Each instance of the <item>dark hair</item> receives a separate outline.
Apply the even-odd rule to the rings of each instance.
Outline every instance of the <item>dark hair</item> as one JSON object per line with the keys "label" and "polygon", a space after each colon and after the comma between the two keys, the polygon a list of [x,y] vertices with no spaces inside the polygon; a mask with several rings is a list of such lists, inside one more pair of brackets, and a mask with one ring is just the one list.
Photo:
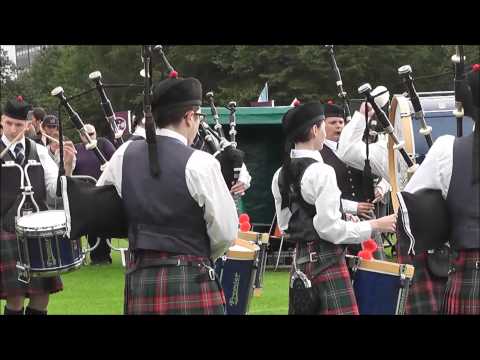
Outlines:
{"label": "dark hair", "polygon": [[45,110],[41,107],[37,107],[33,108],[33,116],[38,120],[41,122],[43,121],[46,115],[46,114]]}
{"label": "dark hair", "polygon": [[153,117],[156,124],[158,128],[163,128],[170,125],[175,125],[181,122],[182,118],[184,117],[186,112],[191,111],[196,111],[201,107],[192,105],[188,105],[186,106],[174,107],[170,109],[164,110],[161,108],[157,108],[152,111]]}
{"label": "dark hair", "polygon": [[309,125],[305,128],[301,128],[296,131],[293,137],[287,136],[284,148],[283,160],[282,169],[282,181],[284,185],[284,192],[281,194],[283,199],[285,196],[289,196],[288,192],[293,181],[291,170],[291,160],[290,153],[293,148],[295,143],[302,142],[306,142],[312,139],[313,136],[311,132],[312,126],[316,124],[319,128],[324,120],[323,118]]}

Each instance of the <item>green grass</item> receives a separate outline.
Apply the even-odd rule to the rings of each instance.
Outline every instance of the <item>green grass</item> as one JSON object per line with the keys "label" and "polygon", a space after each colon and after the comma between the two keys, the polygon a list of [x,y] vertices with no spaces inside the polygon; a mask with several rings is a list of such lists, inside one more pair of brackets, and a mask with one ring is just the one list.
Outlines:
{"label": "green grass", "polygon": [[[124,268],[121,263],[120,253],[112,250],[112,256],[113,264],[106,266],[92,266],[88,265],[82,266],[79,270],[61,275],[65,290],[50,296],[49,314],[78,315],[123,315]],[[286,315],[288,311],[288,286],[289,276],[288,271],[266,271],[264,277],[264,282],[261,297],[253,296],[250,303],[249,315]],[[113,247],[126,247],[128,243],[124,240],[113,240]],[[0,301],[0,311],[2,314],[5,301]],[[386,251],[387,257],[392,261],[389,247]],[[397,240],[393,236],[391,240],[394,244]]]}
{"label": "green grass", "polygon": [[[112,256],[113,264],[105,266],[92,266],[88,265],[82,266],[79,270],[61,275],[64,286],[64,290],[51,296],[48,311],[50,315],[58,314],[67,315],[123,315],[124,269],[121,263],[120,253],[112,250]],[[252,296],[249,313],[253,315],[276,314],[288,314],[288,272],[284,271],[270,272],[265,272],[262,295],[258,297]],[[117,247],[125,246],[125,243],[114,240],[113,245]],[[5,301],[2,301],[0,308],[2,313]]]}

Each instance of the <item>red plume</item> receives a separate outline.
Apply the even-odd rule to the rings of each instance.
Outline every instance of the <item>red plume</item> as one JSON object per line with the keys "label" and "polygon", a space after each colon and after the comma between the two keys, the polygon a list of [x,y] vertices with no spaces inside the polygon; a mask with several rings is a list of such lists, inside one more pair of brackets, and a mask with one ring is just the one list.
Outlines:
{"label": "red plume", "polygon": [[16,97],[17,101],[19,102],[23,102],[24,101],[23,97],[19,95],[19,96]]}
{"label": "red plume", "polygon": [[475,64],[472,66],[472,70],[475,72],[480,72],[480,64]]}
{"label": "red plume", "polygon": [[169,74],[169,76],[167,77],[172,78],[178,78],[178,72],[174,70],[172,70]]}
{"label": "red plume", "polygon": [[297,98],[293,103],[293,107],[296,107],[300,105],[301,104],[299,100]]}
{"label": "red plume", "polygon": [[365,250],[372,252],[372,253],[376,251],[378,247],[378,246],[374,240],[372,239],[368,239],[362,243],[362,249]]}
{"label": "red plume", "polygon": [[363,250],[359,252],[358,252],[357,256],[361,258],[361,259],[368,260],[372,260],[373,258],[373,256],[371,252],[367,250]]}
{"label": "red plume", "polygon": [[327,104],[332,105],[334,104],[334,101],[330,99],[330,100],[327,101]]}
{"label": "red plume", "polygon": [[244,222],[240,224],[240,229],[242,232],[246,232],[250,230],[251,228],[251,224],[248,222]]}
{"label": "red plume", "polygon": [[240,214],[239,219],[240,224],[245,222],[249,222],[250,220],[249,215],[245,213],[241,213],[243,214]]}

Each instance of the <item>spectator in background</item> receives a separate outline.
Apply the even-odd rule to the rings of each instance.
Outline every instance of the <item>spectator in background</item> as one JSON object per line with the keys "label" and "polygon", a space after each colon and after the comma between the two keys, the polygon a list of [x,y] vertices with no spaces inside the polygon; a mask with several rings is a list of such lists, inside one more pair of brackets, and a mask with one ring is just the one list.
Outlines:
{"label": "spectator in background", "polygon": [[[82,143],[76,144],[75,148],[77,151],[76,158],[76,164],[73,175],[85,175],[90,176],[98,180],[102,172],[101,167],[101,163],[93,151],[87,149],[86,146],[88,142],[87,138],[81,134],[80,136]],[[96,130],[94,126],[86,123],[85,128],[88,135],[92,140],[97,140],[97,146],[108,162],[115,151],[115,147],[108,139],[101,137],[97,138]],[[112,260],[110,254],[110,248],[106,242],[107,238],[101,238],[99,246],[90,253],[92,265],[105,264],[111,264]],[[90,246],[94,246],[97,240],[97,234],[92,233],[87,235]]]}

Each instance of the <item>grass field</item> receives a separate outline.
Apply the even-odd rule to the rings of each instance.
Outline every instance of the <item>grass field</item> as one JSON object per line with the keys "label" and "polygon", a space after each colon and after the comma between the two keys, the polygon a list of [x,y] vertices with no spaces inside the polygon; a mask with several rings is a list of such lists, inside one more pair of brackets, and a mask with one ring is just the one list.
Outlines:
{"label": "grass field", "polygon": [[[62,275],[64,290],[50,297],[49,314],[76,315],[123,315],[124,269],[121,263],[120,253],[112,250],[113,265],[95,266],[86,265],[76,271]],[[254,315],[286,315],[288,311],[288,287],[289,275],[288,271],[267,271],[264,276],[264,282],[261,297],[252,297],[249,314]],[[123,240],[113,240],[113,247],[126,247],[127,243]],[[5,301],[0,301],[0,312],[3,313]],[[391,249],[386,249],[387,257],[391,259]]]}
{"label": "grass field", "polygon": [[[93,266],[87,265],[76,271],[62,275],[64,290],[51,296],[49,307],[49,314],[76,315],[123,315],[124,269],[122,265],[119,252],[112,251],[113,264],[104,266]],[[264,277],[264,288],[260,297],[252,297],[249,314],[275,314],[279,315],[287,314],[288,306],[288,271],[267,271]],[[2,313],[6,301],[2,301],[0,308]],[[113,245],[119,247],[115,240]]]}

